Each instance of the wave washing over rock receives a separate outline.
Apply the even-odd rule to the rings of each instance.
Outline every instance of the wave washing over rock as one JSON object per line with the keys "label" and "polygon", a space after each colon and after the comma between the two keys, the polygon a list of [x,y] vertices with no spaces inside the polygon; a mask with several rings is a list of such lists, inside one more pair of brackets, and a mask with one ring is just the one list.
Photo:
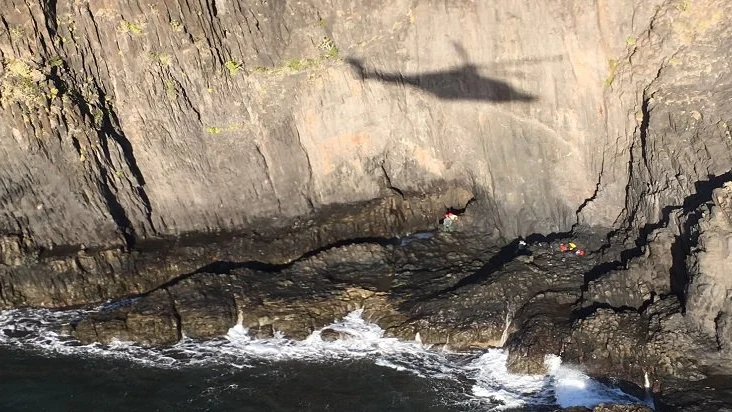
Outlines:
{"label": "wave washing over rock", "polygon": [[[145,348],[130,343],[116,342],[110,345],[93,344],[83,345],[58,332],[58,327],[83,315],[81,311],[11,310],[0,313],[0,345],[31,350],[38,350],[50,355],[77,355],[97,357],[112,357],[159,368],[185,369],[193,366],[212,365],[225,365],[245,369],[258,362],[270,362],[275,369],[277,362],[295,360],[318,362],[365,359],[377,365],[409,373],[425,379],[448,379],[472,382],[472,393],[462,394],[463,400],[452,394],[447,397],[481,410],[492,411],[537,406],[545,407],[555,405],[561,407],[581,406],[593,407],[601,403],[640,404],[653,401],[640,399],[594,380],[577,370],[563,364],[557,356],[547,356],[547,375],[522,375],[509,373],[506,368],[507,354],[505,350],[493,349],[481,352],[463,353],[454,352],[445,347],[437,348],[422,344],[419,340],[407,341],[385,337],[383,329],[362,319],[362,310],[356,310],[325,328],[314,332],[304,340],[296,341],[277,336],[270,339],[253,339],[244,327],[237,325],[231,328],[225,338],[202,342],[186,338],[172,347],[159,349]],[[340,335],[338,339],[323,338],[326,333]]]}

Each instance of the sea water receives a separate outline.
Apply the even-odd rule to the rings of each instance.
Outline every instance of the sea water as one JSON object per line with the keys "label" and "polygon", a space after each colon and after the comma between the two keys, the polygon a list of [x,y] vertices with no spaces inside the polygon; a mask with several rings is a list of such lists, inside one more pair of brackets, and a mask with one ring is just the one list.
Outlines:
{"label": "sea water", "polygon": [[185,338],[176,345],[166,348],[145,348],[129,343],[83,345],[59,332],[61,326],[85,315],[84,311],[22,310],[0,311],[0,411],[373,411],[546,411],[569,406],[593,406],[603,402],[622,403],[648,403],[592,379],[554,356],[546,357],[546,375],[519,375],[508,373],[506,368],[507,352],[500,349],[461,353],[442,347],[423,345],[417,335],[413,342],[386,337],[382,329],[364,319],[360,309],[327,327],[341,333],[342,339],[331,341],[321,339],[321,331],[315,331],[304,341],[294,341],[278,335],[270,339],[252,339],[244,326],[234,325],[225,337],[203,342]]}

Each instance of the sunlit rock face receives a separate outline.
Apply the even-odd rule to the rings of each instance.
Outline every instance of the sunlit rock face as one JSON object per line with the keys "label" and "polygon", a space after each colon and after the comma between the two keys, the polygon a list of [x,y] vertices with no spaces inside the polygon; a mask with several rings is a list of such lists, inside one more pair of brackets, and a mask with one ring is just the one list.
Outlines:
{"label": "sunlit rock face", "polygon": [[616,89],[638,89],[613,80],[626,69],[624,57],[633,51],[626,38],[645,34],[656,5],[646,2],[602,7],[541,2],[508,5],[498,2],[413,3],[405,1],[363,4],[278,2],[212,5],[166,1],[147,7],[123,3],[110,6],[98,2],[7,4],[1,8],[8,27],[0,37],[3,62],[0,136],[4,161],[0,169],[3,211],[0,228],[4,234],[20,234],[35,247],[132,245],[147,239],[194,232],[247,230],[310,215],[330,205],[350,204],[397,196],[433,195],[439,207],[463,207],[471,197],[488,213],[485,224],[505,235],[567,231],[576,220],[576,211],[596,191],[598,182],[612,193],[599,209],[587,208],[582,218],[592,224],[610,224],[621,213],[634,133],[626,112],[641,102],[618,100]]}
{"label": "sunlit rock face", "polygon": [[[415,1],[319,1],[106,3],[94,1],[18,3],[0,0],[0,259],[0,308],[82,305],[140,295],[121,310],[81,321],[74,330],[85,340],[133,339],[148,345],[169,344],[184,336],[217,337],[237,320],[264,335],[278,328],[298,338],[361,305],[391,335],[462,348],[506,345],[515,352],[510,359],[513,369],[536,372],[545,353],[558,351],[596,373],[614,373],[639,383],[648,374],[695,379],[730,356],[729,233],[728,186],[732,164],[730,49],[732,4],[721,0],[582,2]],[[460,214],[451,231],[405,239],[417,230],[434,229],[447,211]],[[580,259],[556,251],[561,236],[569,236],[589,252]],[[517,253],[513,239],[531,236],[528,255]]]}

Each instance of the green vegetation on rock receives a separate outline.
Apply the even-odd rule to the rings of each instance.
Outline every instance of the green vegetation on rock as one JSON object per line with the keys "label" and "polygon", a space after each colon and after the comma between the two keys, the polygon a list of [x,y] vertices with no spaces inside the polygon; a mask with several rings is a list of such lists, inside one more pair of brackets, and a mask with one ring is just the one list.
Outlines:
{"label": "green vegetation on rock", "polygon": [[131,22],[124,20],[123,20],[120,27],[121,31],[125,33],[131,33],[137,36],[138,36],[142,35],[143,31],[142,25]]}
{"label": "green vegetation on rock", "polygon": [[221,128],[217,127],[206,127],[206,132],[212,134],[218,134],[222,132],[223,131]]}
{"label": "green vegetation on rock", "polygon": [[615,59],[610,59],[608,62],[608,67],[609,71],[604,83],[606,87],[610,87],[611,86],[616,74],[618,65],[618,61]]}
{"label": "green vegetation on rock", "polygon": [[232,60],[227,60],[224,65],[229,72],[232,76],[236,75],[241,67],[242,67],[242,63]]}
{"label": "green vegetation on rock", "polygon": [[44,107],[46,102],[46,97],[55,98],[58,94],[58,90],[46,92],[40,83],[45,80],[46,76],[39,70],[30,66],[28,63],[20,59],[15,59],[3,63],[4,73],[0,80],[0,104],[5,105],[17,102],[23,104],[29,108],[35,108]]}
{"label": "green vegetation on rock", "polygon": [[174,19],[169,22],[169,23],[171,27],[174,31],[181,31],[183,30],[183,26],[181,22],[178,20]]}
{"label": "green vegetation on rock", "polygon": [[339,52],[334,40],[324,36],[316,46],[320,53],[319,57],[313,58],[303,58],[286,60],[282,65],[273,68],[269,68],[261,66],[254,67],[253,71],[258,73],[267,74],[275,74],[299,72],[318,67],[326,61],[338,58]]}

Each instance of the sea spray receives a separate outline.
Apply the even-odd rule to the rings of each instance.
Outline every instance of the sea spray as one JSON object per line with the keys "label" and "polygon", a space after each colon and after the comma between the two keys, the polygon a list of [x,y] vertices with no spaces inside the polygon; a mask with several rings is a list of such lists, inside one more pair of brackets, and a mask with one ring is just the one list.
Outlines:
{"label": "sea spray", "polygon": [[620,388],[610,387],[591,378],[574,366],[564,365],[558,356],[550,355],[545,358],[545,365],[558,405],[564,408],[575,406],[593,407],[600,403],[642,404],[646,402],[624,392]]}
{"label": "sea spray", "polygon": [[505,345],[508,339],[510,326],[512,322],[512,314],[510,309],[506,314],[504,330],[503,331],[500,339],[499,346],[502,347]]}
{"label": "sea spray", "polygon": [[648,372],[644,370],[644,382],[645,396],[644,400],[647,405],[655,410],[655,402],[652,390],[652,388]]}
{"label": "sea spray", "polygon": [[147,348],[124,342],[116,342],[111,345],[80,345],[78,341],[59,332],[62,326],[87,315],[86,311],[58,311],[25,309],[0,312],[0,345],[47,352],[49,356],[74,355],[117,358],[160,368],[181,368],[205,366],[231,367],[233,371],[250,368],[263,362],[274,364],[279,361],[342,362],[358,359],[430,380],[456,382],[467,389],[449,395],[454,402],[478,403],[481,410],[500,410],[512,407],[529,406],[592,406],[602,402],[627,403],[641,403],[638,399],[593,380],[579,371],[561,364],[559,357],[547,357],[547,375],[517,375],[508,373],[506,368],[507,352],[500,348],[467,353],[456,353],[444,347],[434,349],[422,343],[418,334],[412,342],[386,336],[380,327],[363,319],[360,309],[324,328],[337,332],[346,338],[333,341],[321,339],[322,330],[315,330],[306,340],[298,341],[288,339],[280,333],[269,339],[255,339],[241,323],[232,327],[224,338],[201,342],[187,338],[169,348]]}

